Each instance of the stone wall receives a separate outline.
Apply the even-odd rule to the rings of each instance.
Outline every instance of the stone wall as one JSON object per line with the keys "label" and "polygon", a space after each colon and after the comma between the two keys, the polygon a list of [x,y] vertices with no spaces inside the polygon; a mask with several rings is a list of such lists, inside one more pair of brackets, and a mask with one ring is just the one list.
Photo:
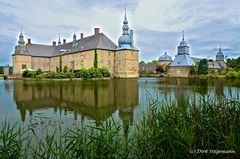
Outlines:
{"label": "stone wall", "polygon": [[134,50],[120,50],[115,52],[114,63],[115,63],[114,70],[114,77],[121,78],[126,78],[139,77],[139,72],[138,55],[138,51]]}
{"label": "stone wall", "polygon": [[[61,64],[62,70],[66,65],[68,69],[78,70],[76,69],[86,68],[88,69],[94,67],[95,50],[91,50],[87,51],[69,54],[65,54],[52,57],[38,57],[27,55],[19,55],[13,54],[13,74],[22,74],[23,65],[26,65],[26,68],[32,70],[36,70],[40,69],[44,71],[57,71],[57,67],[59,70]],[[138,53],[138,51],[132,50],[125,50],[117,51],[97,49],[97,64],[99,69],[104,67],[108,68],[110,73],[112,77],[126,78],[131,77],[139,77]]]}
{"label": "stone wall", "polygon": [[14,54],[12,57],[13,69],[13,74],[22,74],[22,71],[25,67],[23,66],[27,66],[26,67],[26,68],[31,69],[32,67],[32,57],[29,55],[18,55]]}
{"label": "stone wall", "polygon": [[190,75],[190,73],[191,67],[187,66],[183,66],[181,67],[171,67],[167,70],[169,71],[167,72],[170,77],[189,77]]}
{"label": "stone wall", "polygon": [[173,61],[161,61],[157,63],[159,64],[158,65],[163,67],[163,70],[166,71],[170,68],[168,67],[171,63]]}

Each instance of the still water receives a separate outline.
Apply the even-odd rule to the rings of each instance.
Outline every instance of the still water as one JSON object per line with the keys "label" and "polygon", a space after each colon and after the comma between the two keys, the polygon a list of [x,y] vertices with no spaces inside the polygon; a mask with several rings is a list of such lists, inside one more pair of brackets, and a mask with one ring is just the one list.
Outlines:
{"label": "still water", "polygon": [[240,80],[201,80],[182,78],[141,78],[137,79],[122,79],[100,80],[66,81],[41,81],[19,80],[10,80],[8,81],[0,80],[0,123],[6,120],[23,124],[29,123],[32,117],[43,116],[50,119],[61,122],[68,126],[75,122],[79,122],[87,124],[98,124],[102,121],[112,118],[123,123],[123,125],[129,124],[131,125],[141,118],[142,113],[148,109],[148,104],[150,98],[167,103],[175,102],[178,104],[189,102],[194,102],[201,97],[212,96],[219,98],[239,99],[240,95]]}

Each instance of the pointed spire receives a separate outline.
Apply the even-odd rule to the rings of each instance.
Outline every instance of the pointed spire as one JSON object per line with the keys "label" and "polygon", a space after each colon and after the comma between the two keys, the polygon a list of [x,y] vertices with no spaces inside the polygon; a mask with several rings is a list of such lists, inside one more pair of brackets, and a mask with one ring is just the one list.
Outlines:
{"label": "pointed spire", "polygon": [[124,20],[127,21],[126,11],[126,7],[125,9],[125,16]]}
{"label": "pointed spire", "polygon": [[73,37],[73,42],[77,41],[76,40],[76,34],[74,32]]}
{"label": "pointed spire", "polygon": [[19,39],[18,44],[25,44],[24,37],[22,31],[22,26],[21,28],[21,32],[19,36]]}
{"label": "pointed spire", "polygon": [[184,31],[181,33],[183,33],[182,36],[182,41],[184,41]]}
{"label": "pointed spire", "polygon": [[59,32],[59,36],[58,45],[62,44],[61,43],[60,34]]}
{"label": "pointed spire", "polygon": [[126,7],[125,9],[125,12],[123,24],[128,24],[126,11]]}
{"label": "pointed spire", "polygon": [[221,52],[221,45],[220,43],[219,52]]}

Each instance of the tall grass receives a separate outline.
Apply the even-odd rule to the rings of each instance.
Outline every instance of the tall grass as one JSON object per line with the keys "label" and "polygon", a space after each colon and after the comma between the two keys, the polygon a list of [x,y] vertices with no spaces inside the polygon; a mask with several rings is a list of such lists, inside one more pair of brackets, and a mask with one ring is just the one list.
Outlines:
{"label": "tall grass", "polygon": [[[82,126],[76,130],[72,129],[62,130],[61,125],[57,126],[54,131],[50,132],[42,130],[43,135],[39,138],[36,128],[24,128],[15,129],[16,125],[11,126],[5,122],[0,133],[0,158],[191,158],[195,157],[200,158],[205,157],[210,158],[214,157],[223,158],[233,158],[240,155],[240,102],[236,100],[229,100],[207,97],[209,98],[203,98],[194,105],[187,103],[180,105],[174,103],[170,104],[165,104],[154,100],[150,100],[150,106],[148,112],[145,113],[139,123],[133,126],[131,136],[125,136],[122,127],[122,123],[117,123],[112,119],[107,120],[96,127],[88,126]],[[224,153],[225,150],[232,150],[231,153]]]}

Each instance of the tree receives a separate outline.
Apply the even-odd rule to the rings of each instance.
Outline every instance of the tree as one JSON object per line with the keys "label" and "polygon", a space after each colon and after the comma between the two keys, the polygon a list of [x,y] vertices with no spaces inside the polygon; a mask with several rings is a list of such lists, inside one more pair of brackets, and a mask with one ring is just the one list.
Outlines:
{"label": "tree", "polygon": [[2,66],[0,66],[0,74],[4,74],[4,67]]}
{"label": "tree", "polygon": [[139,64],[145,64],[145,61],[140,61]]}
{"label": "tree", "polygon": [[204,75],[208,74],[208,63],[207,59],[203,59],[201,60],[200,61],[198,67],[198,74],[204,74]]}
{"label": "tree", "polygon": [[156,69],[156,72],[159,73],[164,73],[165,72],[163,66],[159,65],[158,65]]}
{"label": "tree", "polygon": [[97,55],[97,50],[95,48],[94,53],[94,68],[98,68],[98,64]]}
{"label": "tree", "polygon": [[238,59],[227,59],[227,63],[228,67],[229,67],[234,70],[236,71],[240,71],[240,57],[236,58]]}
{"label": "tree", "polygon": [[153,60],[153,61],[147,63],[150,64],[158,64],[158,61],[157,60]]}

